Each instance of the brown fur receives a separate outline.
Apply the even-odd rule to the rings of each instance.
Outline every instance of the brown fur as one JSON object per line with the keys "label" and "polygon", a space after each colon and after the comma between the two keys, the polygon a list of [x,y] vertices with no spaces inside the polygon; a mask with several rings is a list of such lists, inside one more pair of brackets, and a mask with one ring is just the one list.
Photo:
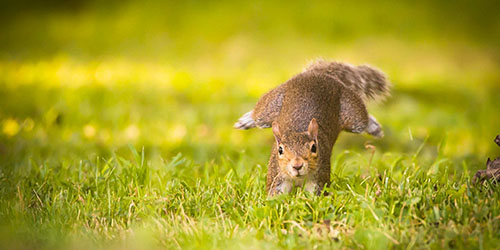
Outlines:
{"label": "brown fur", "polygon": [[349,64],[336,62],[330,62],[322,60],[318,60],[307,68],[306,71],[313,71],[326,74],[335,79],[337,82],[342,84],[346,87],[351,89],[362,98],[366,100],[381,96],[385,96],[389,94],[390,85],[387,81],[385,74],[369,65],[354,66]]}
{"label": "brown fur", "polygon": [[[273,146],[269,162],[267,178],[267,192],[272,195],[286,191],[290,188],[284,188],[285,184],[294,186],[314,184],[314,192],[320,193],[323,187],[330,183],[330,161],[332,149],[341,130],[357,133],[365,131],[376,136],[382,136],[382,131],[380,126],[373,117],[369,116],[363,101],[364,99],[387,94],[389,86],[384,75],[379,71],[367,66],[356,67],[341,63],[320,61],[314,64],[304,71],[262,96],[253,110],[246,114],[235,124],[235,128],[246,129],[257,126],[261,128],[272,127],[276,140]],[[294,176],[289,173],[300,173],[291,167],[304,162],[304,169],[299,170],[307,174],[304,176]],[[311,156],[311,145],[316,141],[317,151],[316,156]],[[283,147],[283,156],[278,153],[279,145]]]}

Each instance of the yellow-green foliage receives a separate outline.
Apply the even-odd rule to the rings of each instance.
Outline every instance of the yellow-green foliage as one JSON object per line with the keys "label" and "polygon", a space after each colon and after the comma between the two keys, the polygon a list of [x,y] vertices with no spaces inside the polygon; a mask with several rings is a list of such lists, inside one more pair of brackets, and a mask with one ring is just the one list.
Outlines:
{"label": "yellow-green foliage", "polygon": [[[0,248],[129,248],[147,249],[153,247],[184,248],[327,248],[331,247],[368,248],[407,247],[460,248],[497,247],[500,239],[500,192],[495,185],[472,186],[470,179],[476,170],[484,168],[487,157],[499,157],[500,151],[492,141],[500,131],[500,49],[500,13],[494,3],[480,2],[331,1],[306,2],[242,1],[129,1],[121,2],[77,1],[72,4],[57,0],[44,3],[25,1],[5,5],[0,11]],[[386,72],[394,86],[391,97],[384,101],[369,104],[369,110],[383,125],[386,137],[378,141],[366,135],[342,134],[334,148],[331,197],[315,197],[301,191],[269,200],[265,196],[264,185],[267,159],[273,139],[270,130],[235,131],[232,126],[239,116],[252,108],[259,96],[302,70],[310,61],[320,57],[358,64],[369,63]]]}

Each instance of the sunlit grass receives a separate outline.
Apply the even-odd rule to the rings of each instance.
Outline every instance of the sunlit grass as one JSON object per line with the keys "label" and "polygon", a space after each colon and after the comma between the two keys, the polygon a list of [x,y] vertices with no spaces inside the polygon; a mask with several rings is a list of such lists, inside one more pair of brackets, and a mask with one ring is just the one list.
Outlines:
{"label": "sunlit grass", "polygon": [[[416,155],[395,158],[389,154],[370,162],[372,169],[367,172],[348,173],[344,169],[357,168],[356,160],[369,161],[370,154],[358,155],[358,160],[336,158],[331,196],[318,197],[303,192],[267,199],[263,188],[265,167],[249,166],[244,158],[201,165],[194,164],[179,155],[168,161],[160,159],[154,163],[146,159],[143,152],[137,152],[132,148],[126,159],[117,155],[110,158],[97,158],[57,165],[32,163],[29,167],[2,173],[2,217],[6,220],[3,237],[21,237],[25,239],[17,242],[8,241],[11,247],[32,247],[41,244],[51,247],[65,247],[99,241],[102,247],[136,248],[166,246],[170,248],[183,247],[190,248],[207,247],[256,248],[281,246],[286,248],[346,246],[385,249],[390,246],[411,245],[415,247],[431,246],[462,247],[474,245],[494,248],[498,235],[499,193],[488,182],[482,187],[470,186],[469,172],[458,174],[444,158],[439,158],[430,166],[421,166]],[[31,230],[29,225],[40,225]],[[15,178],[6,179],[5,174]]]}
{"label": "sunlit grass", "polygon": [[[469,181],[474,172],[485,167],[486,158],[500,155],[492,140],[500,131],[498,108],[500,97],[500,80],[497,42],[497,10],[480,1],[471,7],[461,2],[384,3],[319,1],[316,5],[291,2],[285,5],[270,1],[235,2],[131,2],[118,6],[97,2],[86,3],[78,10],[27,11],[20,15],[4,13],[9,21],[0,23],[3,32],[0,41],[0,248],[84,249],[213,248],[244,249],[305,248],[309,249],[338,247],[378,249],[397,248],[495,248],[500,238],[500,208],[498,188],[490,183],[475,186]],[[333,153],[331,196],[317,197],[300,191],[271,199],[265,195],[266,164],[273,138],[269,130],[238,131],[231,127],[240,115],[252,108],[259,96],[299,72],[310,62],[319,57],[358,64],[369,63],[386,72],[393,84],[392,96],[381,102],[369,103],[369,110],[383,125],[386,136],[378,141],[366,135],[341,134]]]}

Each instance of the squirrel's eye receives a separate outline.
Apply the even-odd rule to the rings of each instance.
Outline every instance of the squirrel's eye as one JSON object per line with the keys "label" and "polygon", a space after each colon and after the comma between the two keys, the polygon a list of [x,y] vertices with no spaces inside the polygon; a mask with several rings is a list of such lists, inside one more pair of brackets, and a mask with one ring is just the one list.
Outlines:
{"label": "squirrel's eye", "polygon": [[283,153],[283,147],[281,146],[279,146],[278,151],[278,152],[281,156]]}
{"label": "squirrel's eye", "polygon": [[311,147],[311,151],[312,153],[316,153],[317,149],[316,145],[314,143]]}

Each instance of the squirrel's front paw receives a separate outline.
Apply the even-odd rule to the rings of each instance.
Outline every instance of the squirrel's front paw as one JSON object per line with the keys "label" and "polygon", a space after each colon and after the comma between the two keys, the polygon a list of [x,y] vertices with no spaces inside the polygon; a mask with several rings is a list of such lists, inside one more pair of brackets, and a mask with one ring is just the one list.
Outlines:
{"label": "squirrel's front paw", "polygon": [[243,130],[252,128],[256,127],[255,122],[252,117],[253,110],[251,110],[240,117],[238,121],[234,124],[234,128],[239,129],[243,129]]}

